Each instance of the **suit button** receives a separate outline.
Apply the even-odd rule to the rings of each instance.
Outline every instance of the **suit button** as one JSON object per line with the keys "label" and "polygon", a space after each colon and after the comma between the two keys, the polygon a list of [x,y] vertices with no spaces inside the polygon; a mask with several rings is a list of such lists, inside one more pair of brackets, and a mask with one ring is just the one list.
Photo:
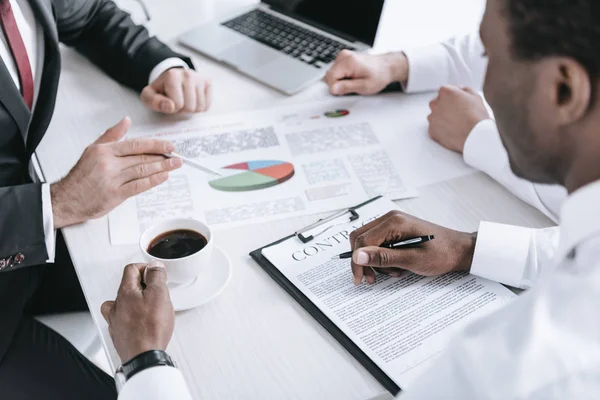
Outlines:
{"label": "suit button", "polygon": [[20,264],[25,260],[25,256],[22,253],[18,253],[14,258],[15,264]]}

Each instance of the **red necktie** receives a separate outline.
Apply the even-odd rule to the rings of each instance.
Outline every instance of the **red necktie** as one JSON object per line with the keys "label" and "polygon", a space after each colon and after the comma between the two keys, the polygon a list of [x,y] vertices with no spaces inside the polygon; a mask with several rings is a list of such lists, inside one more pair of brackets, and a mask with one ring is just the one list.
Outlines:
{"label": "red necktie", "polygon": [[12,9],[11,5],[9,0],[0,0],[0,21],[9,46],[17,67],[21,89],[21,93],[27,105],[31,111],[33,105],[34,89],[33,77],[30,63],[23,40],[18,28]]}

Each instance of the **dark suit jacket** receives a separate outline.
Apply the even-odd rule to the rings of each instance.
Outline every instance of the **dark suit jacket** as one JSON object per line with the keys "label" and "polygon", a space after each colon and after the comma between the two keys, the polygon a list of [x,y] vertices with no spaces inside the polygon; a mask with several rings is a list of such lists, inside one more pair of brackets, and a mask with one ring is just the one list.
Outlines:
{"label": "dark suit jacket", "polygon": [[45,54],[40,92],[33,115],[28,109],[1,59],[0,62],[0,273],[24,267],[45,263],[48,257],[43,228],[41,190],[41,185],[33,182],[29,174],[29,163],[32,155],[44,135],[53,114],[61,66],[58,42],[72,46],[119,82],[139,92],[146,84],[151,71],[159,62],[171,57],[180,57],[192,67],[190,60],[174,52],[155,38],[150,38],[146,29],[133,23],[127,14],[109,0],[29,0],[37,21],[43,27],[45,34]]}

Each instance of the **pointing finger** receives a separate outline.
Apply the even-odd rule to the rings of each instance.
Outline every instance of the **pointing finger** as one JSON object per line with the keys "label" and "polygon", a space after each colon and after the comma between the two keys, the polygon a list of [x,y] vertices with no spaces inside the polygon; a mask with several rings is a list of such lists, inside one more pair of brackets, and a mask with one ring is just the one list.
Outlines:
{"label": "pointing finger", "polygon": [[134,155],[149,154],[153,154],[158,155],[174,152],[174,146],[171,142],[157,139],[141,138],[136,138],[120,142],[113,145],[114,154],[117,156],[122,157]]}

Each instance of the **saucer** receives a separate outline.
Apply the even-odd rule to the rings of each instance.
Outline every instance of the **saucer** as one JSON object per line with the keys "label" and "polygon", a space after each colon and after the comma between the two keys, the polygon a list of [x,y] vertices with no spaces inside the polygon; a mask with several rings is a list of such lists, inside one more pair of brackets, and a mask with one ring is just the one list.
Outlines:
{"label": "saucer", "polygon": [[170,295],[175,311],[182,311],[195,308],[207,303],[217,297],[225,288],[231,279],[232,273],[232,267],[231,262],[227,255],[220,248],[215,247],[213,251],[212,258],[210,264],[194,282],[180,286],[170,288]]}

